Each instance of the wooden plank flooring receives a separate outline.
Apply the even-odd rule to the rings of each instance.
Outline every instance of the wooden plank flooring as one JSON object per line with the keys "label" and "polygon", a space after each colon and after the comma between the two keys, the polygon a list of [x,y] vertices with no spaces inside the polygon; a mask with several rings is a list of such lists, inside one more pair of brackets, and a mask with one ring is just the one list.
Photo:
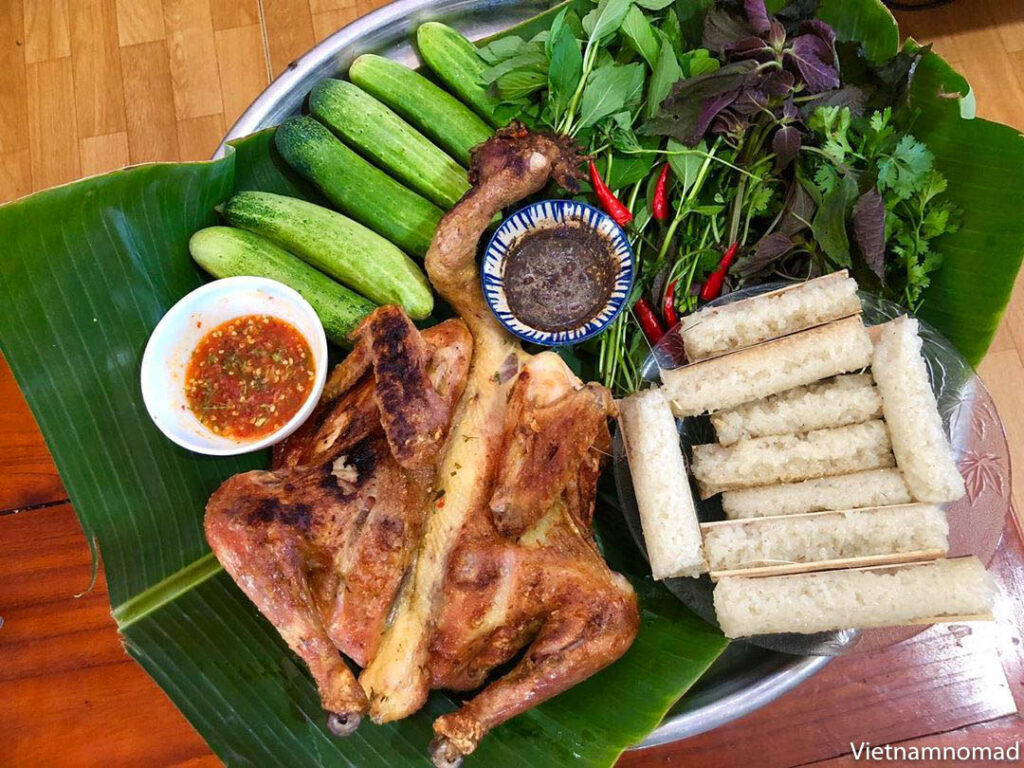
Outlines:
{"label": "wooden plank flooring", "polygon": [[[206,158],[252,99],[296,57],[346,23],[382,4],[381,0],[0,0],[0,203],[52,185],[136,163]],[[218,765],[206,746],[141,669],[123,654],[110,616],[103,580],[81,598],[90,574],[88,549],[50,456],[5,363],[0,359],[0,557],[5,569],[0,581],[0,733],[0,765]],[[1024,704],[1024,644],[1021,640],[1024,586],[1019,535],[1011,530],[994,567],[1001,585],[1001,623],[972,630],[955,626],[936,628],[899,647],[866,659],[839,660],[802,688],[750,717],[676,747],[630,754],[628,765],[749,766],[751,754],[766,756],[758,765],[848,765],[849,739],[930,744],[999,744],[1024,732],[1017,710]],[[941,8],[898,15],[903,33],[932,44],[971,79],[980,115],[1024,128],[1024,2],[1020,0],[959,0]],[[1024,513],[1024,411],[1019,406],[1024,369],[1024,292],[1020,282],[981,373],[1001,410],[1017,472],[1015,508]]]}

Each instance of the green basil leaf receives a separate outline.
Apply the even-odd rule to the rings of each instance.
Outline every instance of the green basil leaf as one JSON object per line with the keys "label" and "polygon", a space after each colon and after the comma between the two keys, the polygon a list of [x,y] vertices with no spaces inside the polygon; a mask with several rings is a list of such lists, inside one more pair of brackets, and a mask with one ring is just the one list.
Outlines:
{"label": "green basil leaf", "polygon": [[568,26],[563,24],[552,36],[551,56],[548,71],[548,79],[549,99],[553,116],[556,123],[563,113],[576,90],[583,75],[583,60],[579,42]]}
{"label": "green basil leaf", "polygon": [[812,225],[812,233],[824,252],[838,267],[851,267],[850,246],[846,224],[848,214],[858,196],[858,188],[855,179],[847,173],[834,188],[822,196],[820,207],[815,216]]}
{"label": "green basil leaf", "polygon": [[565,24],[573,33],[578,40],[587,37],[583,27],[582,20],[577,12],[576,12],[571,5],[569,10],[565,17]]}
{"label": "green basil leaf", "polygon": [[666,148],[669,153],[668,158],[669,165],[678,182],[680,189],[680,194],[685,194],[691,189],[695,182],[701,166],[704,162],[707,151],[706,142],[702,139],[695,148],[690,148],[675,140],[670,138],[667,143]]}
{"label": "green basil leaf", "polygon": [[666,14],[659,30],[669,42],[672,47],[678,55],[683,51],[683,35],[680,23],[679,16],[674,10]]}
{"label": "green basil leaf", "polygon": [[643,57],[652,69],[657,62],[660,44],[654,28],[649,21],[647,17],[639,7],[633,5],[629,9],[622,23],[621,32],[633,49]]}
{"label": "green basil leaf", "polygon": [[588,35],[588,44],[599,44],[605,39],[619,30],[631,5],[632,0],[601,0],[596,8],[585,16],[583,20],[583,26]]}
{"label": "green basil leaf", "polygon": [[525,44],[518,54],[484,70],[481,75],[480,82],[485,85],[497,82],[500,78],[509,73],[518,70],[522,70],[534,72],[544,72],[548,65],[547,57],[542,46],[534,44]]}
{"label": "green basil leaf", "polygon": [[538,72],[523,70],[517,70],[508,73],[499,78],[496,84],[499,97],[505,102],[513,102],[521,99],[545,87],[547,79],[543,72]]}
{"label": "green basil leaf", "polygon": [[545,43],[546,52],[550,58],[553,53],[554,45],[558,38],[565,24],[565,19],[569,9],[567,6],[555,17],[549,29]]}
{"label": "green basil leaf", "polygon": [[673,85],[679,80],[683,78],[683,72],[677,59],[675,50],[665,34],[659,31],[658,34],[661,39],[658,57],[654,64],[648,87],[647,117],[652,118],[657,115],[661,105],[670,92]]}
{"label": "green basil leaf", "polygon": [[640,64],[631,64],[623,66],[610,65],[594,70],[589,78],[580,102],[580,116],[578,124],[581,129],[593,125],[601,119],[621,110],[642,93],[644,78],[644,67]]}
{"label": "green basil leaf", "polygon": [[478,48],[479,55],[486,63],[492,66],[516,55],[525,43],[521,37],[515,36],[499,39]]}
{"label": "green basil leaf", "polygon": [[714,58],[707,49],[700,48],[688,51],[680,57],[680,65],[683,69],[686,77],[695,77],[717,71],[721,65],[718,59]]}

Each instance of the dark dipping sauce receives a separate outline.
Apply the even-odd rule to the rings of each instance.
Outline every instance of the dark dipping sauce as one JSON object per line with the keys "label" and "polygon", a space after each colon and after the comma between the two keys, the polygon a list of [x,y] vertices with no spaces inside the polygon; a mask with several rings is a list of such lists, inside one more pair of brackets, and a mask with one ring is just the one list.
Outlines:
{"label": "dark dipping sauce", "polygon": [[503,278],[505,292],[511,312],[522,322],[538,330],[551,332],[564,331],[580,327],[593,318],[605,307],[613,291],[618,265],[609,242],[591,227],[584,225],[563,224],[526,233],[512,244],[505,260]]}

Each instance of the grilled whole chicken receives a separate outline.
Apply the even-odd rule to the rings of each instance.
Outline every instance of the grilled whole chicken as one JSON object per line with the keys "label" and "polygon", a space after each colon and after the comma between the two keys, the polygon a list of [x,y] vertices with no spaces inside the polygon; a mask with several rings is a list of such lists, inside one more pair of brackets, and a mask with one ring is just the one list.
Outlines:
{"label": "grilled whole chicken", "polygon": [[[523,655],[507,675],[490,683],[458,710],[435,721],[431,756],[438,766],[457,765],[493,727],[571,687],[619,658],[635,639],[639,621],[636,597],[626,579],[608,569],[593,541],[591,521],[601,460],[609,451],[608,418],[617,413],[609,392],[598,384],[582,384],[555,353],[527,355],[484,305],[476,263],[476,243],[496,212],[541,189],[551,177],[571,186],[580,159],[567,142],[512,126],[474,150],[470,191],[440,224],[425,262],[432,284],[461,317],[419,333],[396,307],[379,308],[356,330],[357,346],[332,373],[318,409],[303,428],[276,450],[273,471],[248,472],[229,479],[211,496],[206,515],[207,540],[228,572],[310,668],[334,733],[351,733],[365,714],[381,724],[418,711],[432,688],[466,691],[479,688],[493,668]],[[357,680],[342,659],[339,650],[364,669]]]}

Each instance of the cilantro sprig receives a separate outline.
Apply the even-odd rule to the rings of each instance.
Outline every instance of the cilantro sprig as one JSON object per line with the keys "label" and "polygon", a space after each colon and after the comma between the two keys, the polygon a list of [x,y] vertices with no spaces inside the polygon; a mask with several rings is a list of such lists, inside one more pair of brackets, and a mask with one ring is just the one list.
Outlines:
{"label": "cilantro sprig", "polygon": [[[935,249],[934,240],[943,234],[956,231],[959,226],[959,211],[945,196],[947,181],[934,167],[933,155],[924,144],[908,133],[902,133],[894,123],[891,107],[875,112],[865,119],[853,116],[850,108],[818,107],[809,121],[809,127],[820,142],[820,150],[806,166],[821,197],[833,195],[839,184],[855,183],[859,196],[844,208],[838,226],[849,226],[854,235],[855,254],[860,256],[884,289],[911,309],[919,308],[923,291],[930,284],[930,274],[941,265],[941,253]],[[829,256],[838,259],[842,255],[833,252]]]}

